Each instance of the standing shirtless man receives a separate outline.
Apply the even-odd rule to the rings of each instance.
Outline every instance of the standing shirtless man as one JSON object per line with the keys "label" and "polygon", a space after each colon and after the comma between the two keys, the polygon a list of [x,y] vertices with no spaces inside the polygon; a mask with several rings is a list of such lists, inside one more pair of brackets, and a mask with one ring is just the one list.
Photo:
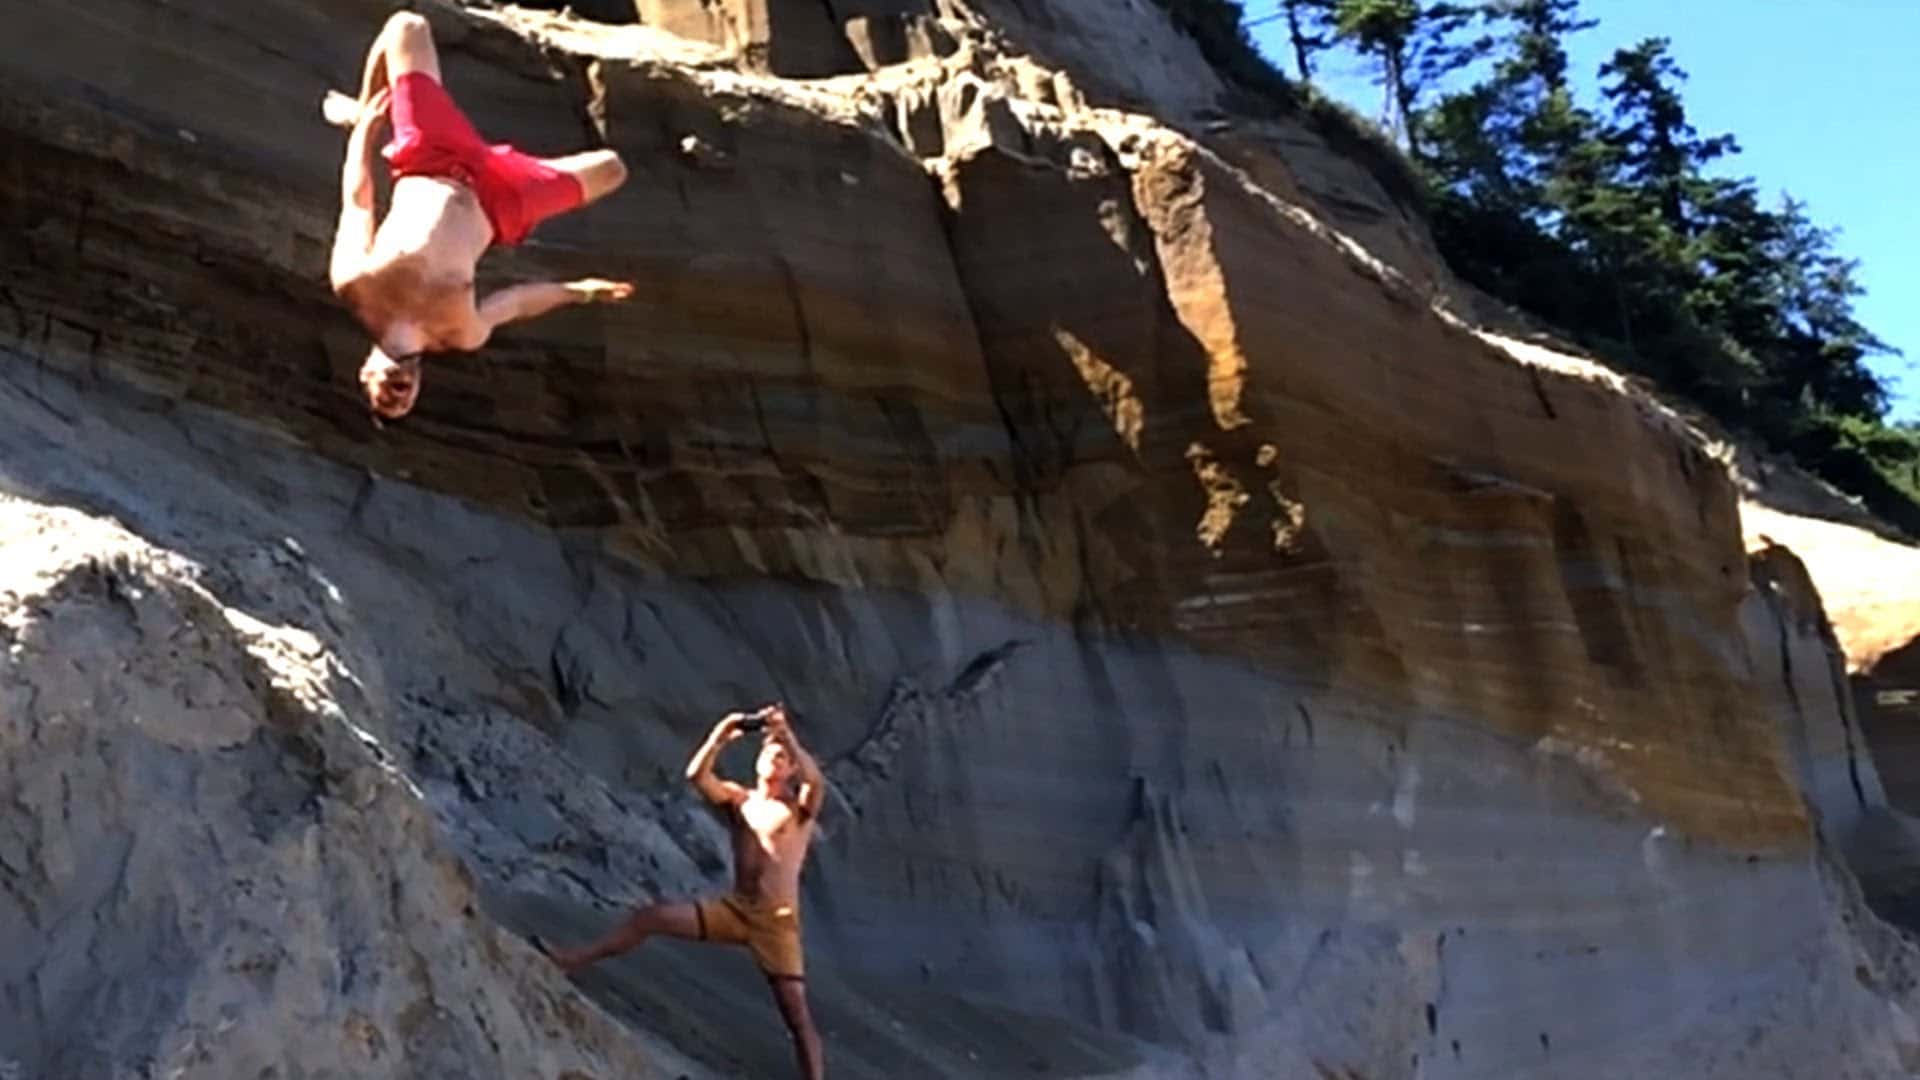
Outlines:
{"label": "standing shirtless man", "polygon": [[[793,1039],[802,1076],[809,1080],[824,1077],[823,1050],[807,1008],[798,902],[801,871],[825,791],[825,781],[814,759],[798,744],[783,708],[775,704],[752,714],[732,713],[720,720],[690,761],[685,774],[731,827],[736,880],[730,894],[689,903],[663,903],[640,908],[605,938],[581,949],[551,953],[556,964],[568,973],[639,946],[649,935],[746,945],[766,978]],[[765,733],[756,765],[757,782],[752,790],[714,776],[713,768],[722,748],[762,723]]]}
{"label": "standing shirtless man", "polygon": [[[491,244],[517,245],[540,221],[605,196],[626,180],[626,168],[612,150],[597,150],[546,160],[484,141],[442,86],[440,66],[428,22],[417,14],[402,12],[391,16],[368,53],[358,100],[330,92],[322,106],[328,122],[351,129],[342,175],[342,208],[329,270],[332,287],[376,340],[359,374],[373,412],[395,420],[411,410],[418,396],[423,352],[479,349],[503,323],[535,316],[566,304],[626,299],[633,286],[599,279],[515,285],[475,302],[474,266]],[[388,215],[377,226],[372,162],[377,134],[391,118],[394,138],[383,150],[394,178]]]}

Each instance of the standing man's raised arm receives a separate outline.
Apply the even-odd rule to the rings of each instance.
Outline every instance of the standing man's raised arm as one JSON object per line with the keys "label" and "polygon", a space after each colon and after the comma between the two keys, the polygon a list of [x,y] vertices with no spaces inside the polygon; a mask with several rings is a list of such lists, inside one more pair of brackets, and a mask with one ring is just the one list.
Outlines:
{"label": "standing man's raised arm", "polygon": [[349,136],[342,169],[341,210],[332,253],[329,277],[336,294],[359,275],[371,250],[376,230],[374,168],[375,142],[388,117],[391,95],[384,87],[361,112]]}
{"label": "standing man's raised arm", "polygon": [[724,780],[714,775],[713,769],[722,748],[743,735],[738,724],[745,716],[735,711],[726,715],[717,722],[705,741],[690,760],[686,769],[686,776],[708,801],[716,806],[736,804],[748,794],[742,786]]}

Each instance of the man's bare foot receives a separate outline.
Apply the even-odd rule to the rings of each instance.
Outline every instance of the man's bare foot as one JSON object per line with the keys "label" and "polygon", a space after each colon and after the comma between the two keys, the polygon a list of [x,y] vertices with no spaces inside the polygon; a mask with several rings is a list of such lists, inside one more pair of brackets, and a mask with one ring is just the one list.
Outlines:
{"label": "man's bare foot", "polygon": [[580,951],[572,951],[563,950],[549,953],[556,967],[565,974],[571,975],[591,965],[592,959]]}
{"label": "man's bare foot", "polygon": [[570,284],[572,288],[584,303],[603,303],[621,301],[631,298],[634,290],[633,283],[593,278],[576,280]]}
{"label": "man's bare foot", "polygon": [[329,90],[323,99],[322,112],[326,122],[333,126],[350,129],[355,126],[360,114],[361,104],[358,99],[335,90]]}
{"label": "man's bare foot", "polygon": [[588,966],[590,962],[581,951],[563,950],[554,950],[541,936],[535,935],[529,938],[529,942],[540,952],[547,957],[565,974],[571,975],[582,968]]}

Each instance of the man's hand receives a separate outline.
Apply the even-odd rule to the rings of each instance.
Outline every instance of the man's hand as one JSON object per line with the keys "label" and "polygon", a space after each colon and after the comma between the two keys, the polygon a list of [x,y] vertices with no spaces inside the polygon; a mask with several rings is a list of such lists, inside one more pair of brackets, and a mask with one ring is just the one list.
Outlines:
{"label": "man's hand", "polygon": [[719,719],[702,745],[690,760],[686,770],[687,777],[709,802],[717,806],[736,804],[746,797],[746,790],[739,785],[717,778],[712,771],[722,748],[745,734],[740,725],[747,715],[734,711]]}
{"label": "man's hand", "polygon": [[631,282],[616,281],[594,278],[586,278],[568,283],[567,287],[579,303],[607,303],[627,300],[633,295],[634,287]]}
{"label": "man's hand", "polygon": [[328,123],[339,128],[350,130],[369,120],[372,113],[386,114],[390,108],[391,96],[388,87],[382,87],[372,98],[365,102],[335,90],[328,90],[323,98],[322,109],[323,116]]}
{"label": "man's hand", "polygon": [[746,734],[742,727],[742,722],[750,718],[750,714],[735,711],[727,714],[718,721],[713,729],[711,737],[715,738],[723,745],[733,742]]}

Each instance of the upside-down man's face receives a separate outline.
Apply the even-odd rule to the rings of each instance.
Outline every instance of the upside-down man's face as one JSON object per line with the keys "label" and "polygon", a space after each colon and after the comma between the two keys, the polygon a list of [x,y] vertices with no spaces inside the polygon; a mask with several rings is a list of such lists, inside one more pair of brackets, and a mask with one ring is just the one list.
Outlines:
{"label": "upside-down man's face", "polygon": [[422,374],[420,357],[416,355],[393,358],[376,346],[370,352],[360,371],[360,380],[366,393],[369,408],[380,417],[396,420],[405,416],[413,409],[419,393]]}

